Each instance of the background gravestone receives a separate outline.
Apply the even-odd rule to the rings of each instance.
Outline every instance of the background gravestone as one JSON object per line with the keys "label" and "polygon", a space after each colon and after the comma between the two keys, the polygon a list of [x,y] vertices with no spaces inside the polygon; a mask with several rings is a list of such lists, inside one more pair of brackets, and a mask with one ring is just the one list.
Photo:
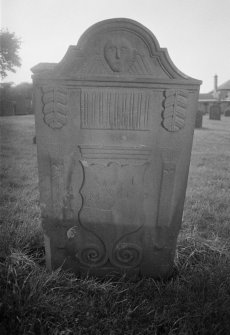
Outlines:
{"label": "background gravestone", "polygon": [[112,19],[96,23],[84,33],[76,46],[70,46],[65,56],[59,64],[39,64],[33,68],[34,101],[38,155],[39,181],[47,263],[48,268],[54,269],[60,266],[71,269],[77,273],[86,272],[101,276],[113,272],[141,273],[155,277],[168,277],[172,272],[177,238],[181,224],[198,100],[200,82],[181,73],[171,62],[166,49],[161,48],[153,34],[146,28],[137,22],[126,19]]}
{"label": "background gravestone", "polygon": [[4,99],[3,98],[0,102],[0,116],[6,116],[15,115],[15,110],[14,103],[11,101]]}
{"label": "background gravestone", "polygon": [[197,109],[195,124],[195,128],[202,128],[203,116],[203,115],[202,111],[198,110]]}
{"label": "background gravestone", "polygon": [[226,109],[224,114],[226,117],[230,117],[230,109]]}
{"label": "background gravestone", "polygon": [[211,120],[221,120],[221,109],[219,105],[220,104],[214,104],[210,107],[209,118]]}

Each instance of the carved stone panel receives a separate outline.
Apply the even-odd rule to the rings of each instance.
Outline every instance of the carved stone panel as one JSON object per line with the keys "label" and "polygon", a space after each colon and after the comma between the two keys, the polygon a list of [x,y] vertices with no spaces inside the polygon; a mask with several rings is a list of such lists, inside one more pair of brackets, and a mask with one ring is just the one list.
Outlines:
{"label": "carved stone panel", "polygon": [[149,119],[151,95],[149,91],[136,89],[134,90],[128,89],[112,88],[97,89],[99,88],[88,88],[82,90],[81,99],[81,128],[92,129],[107,129],[140,130],[147,130],[149,126],[148,123]]}
{"label": "carved stone panel", "polygon": [[119,165],[123,165],[125,161],[129,165],[131,160],[136,165],[140,163],[147,162],[149,159],[151,152],[151,147],[144,146],[138,147],[127,147],[115,146],[83,145],[79,145],[80,152],[83,159],[88,161],[95,160],[110,160],[114,161]]}
{"label": "carved stone panel", "polygon": [[[145,221],[144,206],[144,196],[143,181],[146,171],[149,166],[148,162],[149,158],[150,149],[146,148],[126,147],[128,148],[116,147],[82,146],[79,147],[82,159],[81,163],[83,171],[83,182],[80,191],[82,198],[82,206],[79,217],[82,227],[97,237],[97,241],[96,246],[104,245],[104,254],[107,254],[107,260],[104,256],[104,263],[108,262],[115,266],[125,268],[138,266],[142,258],[143,247],[135,234],[143,227]],[[87,241],[84,247],[87,247]]]}

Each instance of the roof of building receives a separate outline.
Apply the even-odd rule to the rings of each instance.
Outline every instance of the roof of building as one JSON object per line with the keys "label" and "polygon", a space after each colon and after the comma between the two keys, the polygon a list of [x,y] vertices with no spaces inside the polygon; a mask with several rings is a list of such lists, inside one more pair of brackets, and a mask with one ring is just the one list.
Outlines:
{"label": "roof of building", "polygon": [[199,96],[199,100],[215,100],[212,93],[200,93]]}
{"label": "roof of building", "polygon": [[[217,91],[226,90],[230,90],[230,80],[228,80],[228,81],[222,84],[217,87]],[[208,93],[209,94],[211,94],[215,91],[213,90]]]}
{"label": "roof of building", "polygon": [[[217,100],[220,93],[219,91],[230,91],[230,80],[228,80],[228,81],[218,86],[217,89],[217,93],[215,93],[214,95],[214,90],[213,90],[208,93],[200,93],[199,96],[199,101],[213,101]],[[217,94],[217,97],[216,95]]]}
{"label": "roof of building", "polygon": [[228,81],[219,86],[218,86],[217,90],[230,90],[230,80],[228,80]]}

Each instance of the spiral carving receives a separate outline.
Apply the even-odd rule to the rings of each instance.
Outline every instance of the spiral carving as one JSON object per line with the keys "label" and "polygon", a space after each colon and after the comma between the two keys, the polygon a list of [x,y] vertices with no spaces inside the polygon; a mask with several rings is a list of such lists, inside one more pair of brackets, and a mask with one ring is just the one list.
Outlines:
{"label": "spiral carving", "polygon": [[104,264],[105,254],[97,245],[88,245],[87,247],[82,250],[81,249],[80,258],[80,262],[85,265],[88,266],[97,266],[102,265],[103,262]]}
{"label": "spiral carving", "polygon": [[142,258],[142,249],[137,245],[133,243],[120,243],[116,245],[116,246],[113,253],[113,262],[116,266],[129,267],[133,267],[138,266]]}

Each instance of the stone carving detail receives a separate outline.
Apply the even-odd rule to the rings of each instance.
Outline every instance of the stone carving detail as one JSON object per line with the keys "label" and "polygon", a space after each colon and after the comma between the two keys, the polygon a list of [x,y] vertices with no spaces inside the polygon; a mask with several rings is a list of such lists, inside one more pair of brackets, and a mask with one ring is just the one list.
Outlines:
{"label": "stone carving detail", "polygon": [[44,86],[42,89],[43,94],[42,99],[43,105],[44,122],[50,127],[54,129],[58,129],[63,127],[66,124],[67,120],[66,116],[68,111],[67,106],[67,90],[63,88],[57,87]]}
{"label": "stone carving detail", "polygon": [[113,254],[113,259],[112,257],[111,263],[117,266],[121,267],[134,267],[138,266],[142,258],[142,249],[139,245],[132,243],[119,242],[114,249]]}
{"label": "stone carving detail", "polygon": [[[87,230],[87,234],[92,233],[97,239],[96,244],[84,243],[84,252],[78,253],[81,263],[90,266],[97,266],[105,263],[107,258],[114,266],[126,268],[138,266],[142,258],[142,248],[137,242],[134,235],[138,231],[143,227],[143,208],[144,196],[141,190],[141,185],[146,172],[151,151],[149,147],[122,147],[87,145],[80,145],[79,149],[82,159],[80,160],[83,171],[83,183],[80,192],[82,196],[82,207],[79,215],[79,219],[82,227]],[[124,229],[117,235],[111,234],[111,241],[106,243],[101,237],[107,229],[113,229],[116,225],[120,226],[124,223]],[[119,237],[114,241],[115,236]]]}
{"label": "stone carving detail", "polygon": [[123,78],[127,75],[144,77],[143,76],[159,78],[171,78],[172,76],[168,70],[166,69],[159,56],[160,55],[150,53],[150,51],[139,37],[135,36],[135,41],[130,39],[128,35],[120,37],[120,32],[116,32],[116,36],[102,37],[100,35],[100,40],[94,42],[94,46],[90,53],[83,50],[77,47],[71,46],[61,63],[59,63],[59,73],[72,76],[74,75],[85,76],[97,75],[102,76],[114,75],[112,76]]}
{"label": "stone carving detail", "polygon": [[[89,162],[93,160],[95,165],[95,160],[107,160],[107,165],[111,163],[114,159],[118,165],[122,165],[126,162],[123,161],[131,160],[136,163],[140,162],[142,164],[148,161],[151,153],[151,148],[145,146],[141,147],[130,147],[110,146],[87,145],[80,145],[79,150],[83,159]],[[83,164],[89,164],[84,162],[83,162]]]}
{"label": "stone carving detail", "polygon": [[108,129],[141,130],[147,130],[148,128],[149,113],[150,107],[150,101],[151,97],[150,92],[138,89],[127,89],[125,90],[113,88],[102,89],[94,88],[89,88],[85,89],[82,89],[81,100],[81,128],[94,129]]}
{"label": "stone carving detail", "polygon": [[175,132],[178,131],[183,128],[185,124],[186,112],[188,100],[188,95],[189,95],[188,91],[170,89],[165,91],[164,107],[162,124],[165,129],[171,132]]}
{"label": "stone carving detail", "polygon": [[78,230],[77,232],[77,228],[75,225],[73,228],[72,226],[69,230],[68,228],[66,235],[67,233],[67,238],[71,240],[72,239],[73,239],[77,236]]}
{"label": "stone carving detail", "polygon": [[106,44],[105,45],[104,52],[104,56],[108,64],[114,73],[115,72],[127,72],[134,61],[135,59],[135,54],[131,44],[128,40],[123,37],[115,37],[115,35],[112,39],[108,40]]}
{"label": "stone carving detail", "polygon": [[[79,191],[82,199],[82,205],[78,217],[81,234],[79,234],[78,240],[79,244],[80,244],[75,256],[79,260],[81,264],[91,267],[96,266],[101,266],[105,264],[108,258],[106,251],[105,244],[97,233],[88,227],[86,222],[82,218],[82,213],[85,203],[84,195],[82,191],[84,187],[85,181],[85,170],[83,166],[82,167],[83,175],[82,184]],[[83,243],[80,243],[81,237],[79,236],[83,236]]]}
{"label": "stone carving detail", "polygon": [[150,54],[143,49],[139,51],[131,42],[131,41],[124,37],[114,36],[107,40],[104,47],[104,57],[107,63],[114,74],[118,73],[119,74],[142,75],[152,75],[159,76],[159,74],[169,78],[169,75],[160,62],[158,57],[154,56],[150,56]]}
{"label": "stone carving detail", "polygon": [[96,243],[92,244],[87,244],[86,242],[86,246],[82,248],[81,252],[78,254],[76,254],[76,256],[80,261],[83,265],[90,266],[97,266],[105,264],[105,263],[107,260],[105,252],[104,246],[101,240],[98,237],[97,245]]}
{"label": "stone carving detail", "polygon": [[140,231],[143,226],[143,224],[141,224],[134,230],[128,233],[123,235],[119,240],[115,242],[113,248],[111,258],[110,260],[113,265],[120,267],[137,267],[140,263],[142,259],[142,256],[143,252],[142,247],[135,242],[132,242],[132,240],[135,236],[134,235]]}

